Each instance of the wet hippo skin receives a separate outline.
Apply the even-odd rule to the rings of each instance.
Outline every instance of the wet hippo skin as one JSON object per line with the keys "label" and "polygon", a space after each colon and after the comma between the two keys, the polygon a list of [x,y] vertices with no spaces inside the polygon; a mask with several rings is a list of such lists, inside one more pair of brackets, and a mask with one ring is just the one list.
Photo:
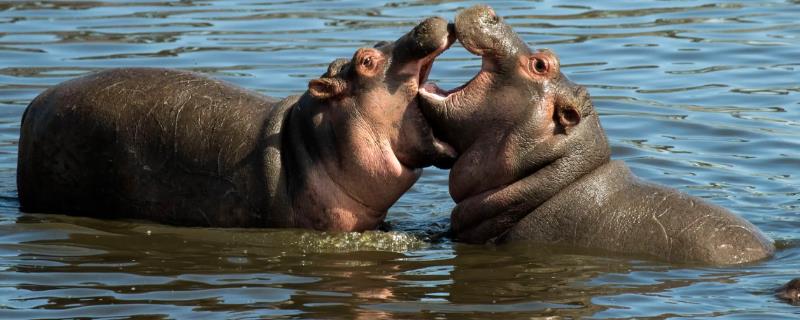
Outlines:
{"label": "wet hippo skin", "polygon": [[278,100],[191,72],[163,69],[134,68],[106,70],[62,83],[35,97],[23,115],[19,147],[18,188],[22,211],[146,219],[176,225],[230,227],[296,227],[323,230],[372,230],[384,219],[387,209],[420,177],[421,168],[434,164],[447,167],[454,157],[453,149],[437,140],[417,106],[418,85],[427,77],[433,59],[455,41],[444,18],[429,18],[395,42],[382,42],[373,48],[359,48],[351,59],[336,59],[322,77],[310,81],[306,93]]}
{"label": "wet hippo skin", "polygon": [[775,296],[791,304],[800,306],[800,278],[794,278],[782,286],[776,289]]}
{"label": "wet hippo skin", "polygon": [[450,193],[457,204],[451,216],[451,232],[456,240],[474,243],[520,241],[594,249],[646,256],[673,262],[729,264],[753,261],[772,256],[773,244],[755,226],[722,208],[676,190],[644,182],[633,176],[624,162],[611,160],[608,142],[586,88],[569,81],[561,72],[559,58],[550,50],[532,51],[489,6],[476,6],[459,12],[455,20],[455,31],[459,40],[470,53],[482,56],[482,67],[478,74],[464,86],[448,91],[428,83],[420,91],[421,107],[437,135],[454,147],[460,155],[450,172]]}

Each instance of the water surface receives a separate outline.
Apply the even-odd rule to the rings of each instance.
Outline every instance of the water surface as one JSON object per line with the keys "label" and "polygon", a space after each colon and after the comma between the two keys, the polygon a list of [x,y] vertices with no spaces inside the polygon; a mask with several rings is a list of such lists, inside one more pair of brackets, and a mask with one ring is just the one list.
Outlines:
{"label": "water surface", "polygon": [[[234,230],[172,227],[133,221],[109,221],[75,217],[19,213],[15,177],[20,116],[28,102],[46,87],[91,71],[120,66],[158,66],[202,72],[269,95],[281,97],[303,91],[308,80],[321,75],[333,58],[348,57],[359,47],[399,37],[427,15],[439,15],[452,20],[457,10],[475,3],[466,1],[226,1],[0,1],[0,318],[193,318],[227,319],[272,318],[492,318],[503,319],[553,316],[607,318],[800,318],[800,309],[774,299],[772,289],[800,274],[800,175],[800,1],[498,1],[490,3],[533,48],[552,48],[561,58],[563,72],[572,80],[589,87],[617,159],[625,160],[641,178],[679,189],[725,207],[748,219],[777,241],[779,250],[772,260],[742,266],[706,267],[673,265],[637,258],[520,245],[478,246],[430,240],[429,235],[446,229],[453,204],[447,192],[447,171],[431,169],[389,212],[393,233],[341,234],[294,230]],[[481,61],[457,45],[440,58],[430,77],[444,87],[458,86],[477,72]]]}

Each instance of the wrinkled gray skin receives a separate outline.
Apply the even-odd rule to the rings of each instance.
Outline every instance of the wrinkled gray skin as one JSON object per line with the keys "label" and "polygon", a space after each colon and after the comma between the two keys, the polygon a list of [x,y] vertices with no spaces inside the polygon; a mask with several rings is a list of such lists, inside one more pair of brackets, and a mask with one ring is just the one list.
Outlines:
{"label": "wrinkled gray skin", "polygon": [[774,250],[771,242],[756,227],[726,210],[675,190],[643,182],[632,175],[623,162],[610,160],[610,147],[586,89],[569,81],[560,71],[558,58],[549,50],[532,51],[488,6],[475,6],[459,13],[454,24],[458,38],[467,50],[482,57],[482,67],[479,73],[464,86],[448,91],[427,83],[420,92],[421,107],[437,135],[454,147],[460,155],[450,173],[450,192],[457,205],[452,214],[451,231],[456,240],[474,243],[526,240],[534,242],[591,248],[653,257],[669,261],[726,264],[754,261],[770,256]]}
{"label": "wrinkled gray skin", "polygon": [[196,73],[163,69],[116,69],[95,73],[59,84],[36,97],[23,115],[19,148],[18,185],[22,211],[146,219],[175,225],[229,227],[292,227],[349,231],[374,229],[382,222],[389,207],[420,177],[421,168],[436,163],[446,167],[455,155],[450,147],[436,140],[417,106],[417,89],[427,76],[434,58],[454,42],[444,18],[429,18],[395,42],[359,49],[350,60],[336,59],[321,78],[310,81],[308,92],[279,101]]}

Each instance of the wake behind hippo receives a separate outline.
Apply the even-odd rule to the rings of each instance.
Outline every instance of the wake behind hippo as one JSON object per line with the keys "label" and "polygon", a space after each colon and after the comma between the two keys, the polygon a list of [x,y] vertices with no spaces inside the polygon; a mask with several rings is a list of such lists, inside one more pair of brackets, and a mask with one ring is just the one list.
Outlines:
{"label": "wake behind hippo", "polygon": [[230,227],[289,227],[352,231],[374,229],[384,218],[388,209],[420,176],[421,168],[434,164],[446,165],[454,155],[452,149],[435,138],[417,106],[417,88],[426,78],[434,58],[455,41],[449,34],[446,20],[431,17],[396,41],[358,50],[350,60],[340,59],[333,62],[322,77],[309,82],[309,91],[280,101],[194,73],[163,69],[116,69],[99,72],[59,84],[36,97],[23,114],[19,146],[18,189],[23,212],[46,212],[105,217],[138,218],[179,225]]}
{"label": "wake behind hippo", "polygon": [[644,182],[634,176],[623,162],[610,160],[610,147],[586,89],[569,81],[561,72],[558,57],[549,50],[532,51],[512,29],[487,6],[476,6],[458,13],[455,28],[458,39],[471,53],[482,56],[481,71],[464,86],[448,91],[427,83],[420,91],[421,107],[439,137],[454,146],[460,155],[450,173],[450,192],[457,205],[452,214],[452,233],[457,240],[475,243],[527,240],[536,243],[555,244],[643,255],[674,262],[695,262],[717,264],[743,263],[769,257],[774,251],[772,243],[753,225],[722,208],[675,190]]}

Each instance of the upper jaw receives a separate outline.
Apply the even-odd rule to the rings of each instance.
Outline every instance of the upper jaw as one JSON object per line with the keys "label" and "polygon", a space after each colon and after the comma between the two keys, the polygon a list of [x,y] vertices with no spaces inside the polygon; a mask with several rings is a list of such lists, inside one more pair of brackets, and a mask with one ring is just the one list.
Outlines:
{"label": "upper jaw", "polygon": [[422,57],[401,63],[399,74],[403,74],[410,75],[419,89],[427,80],[432,68],[432,66],[436,58],[449,48],[456,40],[455,32],[450,32],[451,27],[448,27],[448,29],[436,39],[436,47],[430,48],[420,48],[421,51],[430,51]]}
{"label": "upper jaw", "polygon": [[486,86],[486,80],[491,81],[491,75],[515,66],[518,55],[530,50],[524,42],[488,5],[476,5],[460,12],[452,25],[454,34],[467,51],[483,58],[480,72],[464,85],[450,90],[445,90],[432,83],[426,83],[421,86],[419,91],[420,95],[427,103],[440,104],[458,94],[465,95],[464,91],[468,91],[478,83]]}
{"label": "upper jaw", "polygon": [[[497,58],[484,51],[469,51],[474,54],[482,56],[482,63],[480,71],[475,76],[465,83],[457,87],[447,90],[440,87],[435,83],[431,82],[420,82],[422,83],[419,89],[419,96],[427,103],[435,105],[441,104],[450,99],[456,94],[463,94],[464,91],[468,91],[474,84],[476,82],[486,82],[484,81],[475,81],[480,78],[485,80],[488,79],[490,74],[496,71],[497,65],[495,59]],[[464,44],[465,47],[469,49],[468,45]]]}
{"label": "upper jaw", "polygon": [[[421,147],[415,147],[416,150],[409,153],[396,154],[401,165],[407,169],[426,167],[432,165],[442,168],[449,168],[455,160],[457,153],[451,146],[435,137],[429,124],[418,107],[418,94],[419,90],[427,80],[432,68],[435,59],[450,47],[456,40],[455,34],[445,20],[440,18],[429,18],[414,30],[396,42],[395,46],[402,46],[409,38],[419,40],[410,48],[394,48],[396,55],[399,51],[400,59],[395,60],[399,68],[396,74],[403,78],[404,84],[410,87],[415,95],[412,99],[409,112],[418,113],[418,128],[422,133]],[[417,37],[418,29],[424,24],[428,25],[427,34]],[[410,58],[415,56],[419,58]]]}
{"label": "upper jaw", "polygon": [[477,5],[461,11],[455,18],[455,26],[458,36],[459,41],[464,45],[467,50],[474,54],[486,57],[491,56],[498,59],[502,59],[515,56],[525,51],[529,51],[528,46],[510,26],[487,5]]}

